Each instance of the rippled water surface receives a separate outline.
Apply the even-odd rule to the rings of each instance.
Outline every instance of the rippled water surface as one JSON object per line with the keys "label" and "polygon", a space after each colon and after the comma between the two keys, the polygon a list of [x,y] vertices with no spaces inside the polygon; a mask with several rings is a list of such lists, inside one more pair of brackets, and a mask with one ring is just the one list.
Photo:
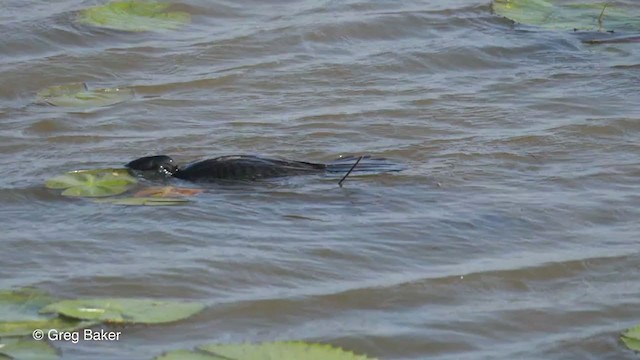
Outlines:
{"label": "rippled water surface", "polygon": [[[151,297],[205,302],[208,310],[188,320],[159,327],[129,326],[118,343],[55,343],[66,359],[150,359],[161,352],[202,343],[301,339],[329,343],[383,359],[635,359],[619,342],[618,332],[639,322],[640,289],[638,285],[640,224],[640,46],[636,44],[586,45],[578,35],[519,26],[492,14],[489,0],[322,1],[300,0],[209,1],[183,0],[174,7],[192,14],[192,23],[176,31],[132,34],[75,24],[75,12],[101,0],[1,0],[0,9],[0,123],[0,202],[1,218],[0,287],[35,286],[62,297],[93,296]],[[344,154],[371,154],[390,158],[408,165],[406,172],[349,178],[341,189],[336,178],[311,176],[254,184],[211,184],[186,207],[121,207],[65,198],[42,186],[48,177],[74,169],[120,166],[139,156],[166,153],[183,162],[229,154],[256,154],[322,162]],[[47,86],[80,81],[95,87],[133,87],[135,99],[105,108],[80,111],[32,104],[36,91]]]}

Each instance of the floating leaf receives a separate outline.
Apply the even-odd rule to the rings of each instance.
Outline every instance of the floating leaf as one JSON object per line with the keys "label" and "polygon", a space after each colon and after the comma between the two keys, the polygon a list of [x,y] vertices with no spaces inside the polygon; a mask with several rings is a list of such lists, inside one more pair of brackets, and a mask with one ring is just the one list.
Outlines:
{"label": "floating leaf", "polygon": [[191,18],[189,13],[176,11],[168,12],[170,4],[151,1],[112,1],[103,6],[98,6],[82,10],[79,14],[77,19],[81,23],[97,27],[134,32],[168,30],[175,29],[189,22]]}
{"label": "floating leaf", "polygon": [[46,332],[50,329],[54,329],[65,331],[78,329],[94,325],[94,323],[86,322],[69,319],[53,318],[42,316],[38,312],[41,308],[57,300],[38,290],[28,289],[11,291],[0,291],[0,337],[19,336],[30,335],[36,329],[40,329]]}
{"label": "floating leaf", "polygon": [[[320,344],[300,342],[267,342],[269,343],[249,344],[214,344],[198,346],[197,349],[203,351],[212,355],[211,360],[226,360],[230,359],[239,360],[374,360],[374,359],[337,348],[324,344]],[[173,359],[168,357],[166,360]]]}
{"label": "floating leaf", "polygon": [[153,197],[164,198],[176,196],[193,196],[201,193],[205,190],[200,189],[186,188],[181,188],[170,186],[165,186],[163,187],[150,187],[139,191],[134,194],[135,197]]}
{"label": "floating leaf", "polygon": [[636,326],[636,327],[629,329],[622,333],[621,339],[626,346],[630,349],[636,351],[640,351],[640,326]]}
{"label": "floating leaf", "polygon": [[[220,359],[220,358],[205,352],[198,351],[182,350],[177,350],[175,351],[171,351],[164,354],[155,358],[154,360],[216,360]],[[303,358],[299,360],[304,360]]]}
{"label": "floating leaf", "polygon": [[126,169],[113,169],[78,170],[69,172],[63,175],[57,176],[48,180],[45,184],[46,187],[52,189],[67,189],[62,192],[63,196],[86,197],[102,197],[118,195],[124,193],[137,183],[136,179],[130,175]]}
{"label": "floating leaf", "polygon": [[42,307],[57,300],[44,292],[36,289],[26,288],[25,289],[9,290],[0,290],[0,321],[38,319],[38,310]]}
{"label": "floating leaf", "polygon": [[23,336],[30,335],[35,329],[39,329],[47,333],[49,330],[54,329],[60,331],[69,331],[87,328],[98,324],[98,322],[90,321],[81,321],[56,317],[57,318],[44,318],[40,320],[14,321],[0,322],[0,336],[4,336],[8,337],[15,336]]}
{"label": "floating leaf", "polygon": [[124,88],[108,88],[89,90],[85,83],[72,83],[68,84],[53,86],[38,91],[36,103],[67,107],[96,107],[107,106],[122,102],[131,99],[134,94],[132,89]]}
{"label": "floating leaf", "polygon": [[179,205],[183,205],[191,201],[185,199],[179,198],[168,198],[146,197],[132,197],[130,198],[124,198],[102,199],[96,200],[96,202],[103,203],[108,203],[116,205],[139,206],[164,206]]}
{"label": "floating leaf", "polygon": [[163,301],[155,300],[116,298],[96,298],[91,299],[65,300],[48,305],[41,310],[42,313],[55,313],[77,319],[102,321],[112,323],[139,323],[150,324],[172,322],[187,318],[195,314],[204,309],[204,305],[198,303]]}
{"label": "floating leaf", "polygon": [[495,13],[518,23],[542,27],[547,29],[562,30],[609,31],[629,31],[633,32],[640,31],[640,6],[621,3],[613,4],[609,1],[584,0],[578,3],[574,1],[569,2],[565,0],[493,0],[493,9]]}
{"label": "floating leaf", "polygon": [[39,341],[16,339],[4,339],[0,341],[0,360],[5,356],[13,360],[54,360],[59,358],[58,351],[45,341]]}

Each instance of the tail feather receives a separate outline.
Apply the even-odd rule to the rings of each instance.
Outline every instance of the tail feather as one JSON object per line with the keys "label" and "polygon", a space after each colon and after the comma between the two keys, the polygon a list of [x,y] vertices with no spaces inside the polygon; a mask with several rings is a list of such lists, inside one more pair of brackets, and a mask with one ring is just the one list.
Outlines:
{"label": "tail feather", "polygon": [[[397,172],[407,169],[406,165],[384,158],[374,158],[369,155],[365,155],[355,168],[353,169],[352,173],[367,174],[374,174],[390,172]],[[330,173],[345,173],[350,170],[358,159],[360,156],[343,156],[327,164],[326,170]]]}

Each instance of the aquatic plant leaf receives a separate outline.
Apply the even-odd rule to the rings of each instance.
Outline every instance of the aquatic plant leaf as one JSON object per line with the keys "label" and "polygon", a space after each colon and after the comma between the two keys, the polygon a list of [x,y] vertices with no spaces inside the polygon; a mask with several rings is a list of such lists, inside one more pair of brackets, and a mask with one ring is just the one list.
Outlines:
{"label": "aquatic plant leaf", "polygon": [[59,355],[56,349],[51,346],[47,341],[40,341],[17,339],[2,339],[0,342],[0,359],[4,358],[4,356],[14,360],[54,360],[59,359]]}
{"label": "aquatic plant leaf", "polygon": [[72,171],[62,175],[54,177],[46,181],[45,186],[51,189],[65,189],[61,194],[65,196],[84,197],[104,197],[118,195],[124,193],[137,183],[137,179],[130,175],[126,169],[110,169],[102,169],[82,170]]}
{"label": "aquatic plant leaf", "polygon": [[630,349],[636,351],[640,351],[640,326],[636,326],[636,327],[629,329],[622,333],[621,339],[626,346]]}
{"label": "aquatic plant leaf", "polygon": [[171,322],[181,320],[191,316],[204,309],[204,305],[199,303],[140,299],[114,298],[90,298],[88,299],[64,300],[48,305],[42,309],[40,313],[55,313],[76,319],[93,320],[111,323],[134,323],[151,324]]}
{"label": "aquatic plant leaf", "polygon": [[61,175],[54,177],[50,179],[45,182],[45,186],[50,189],[65,189],[76,186],[82,186],[91,180],[90,176],[77,175],[69,173],[67,174]]}
{"label": "aquatic plant leaf", "polygon": [[183,205],[191,201],[185,199],[179,198],[169,198],[147,197],[132,197],[130,198],[122,198],[104,199],[96,200],[96,202],[103,203],[107,203],[116,205],[139,206],[162,206]]}
{"label": "aquatic plant leaf", "polygon": [[61,193],[63,196],[78,197],[106,197],[118,195],[124,193],[129,189],[126,187],[111,187],[95,185],[91,186],[80,186],[72,187],[67,189]]}
{"label": "aquatic plant leaf", "polygon": [[298,342],[269,342],[267,343],[251,344],[247,343],[241,344],[214,344],[198,346],[197,349],[214,355],[213,360],[225,360],[229,359],[246,360],[372,360],[374,359],[361,355],[357,355],[351,352],[325,344]]}
{"label": "aquatic plant leaf", "polygon": [[0,338],[6,337],[30,335],[36,329],[40,329],[46,332],[50,329],[55,329],[63,331],[78,329],[94,325],[94,323],[84,322],[70,319],[56,318],[40,315],[39,310],[43,307],[58,300],[41,291],[33,289],[21,289],[10,291],[6,290],[0,291]]}
{"label": "aquatic plant leaf", "polygon": [[622,336],[621,339],[624,344],[630,349],[634,351],[640,352],[640,340],[631,338],[629,338]]}
{"label": "aquatic plant leaf", "polygon": [[66,95],[73,94],[89,90],[85,82],[76,82],[74,83],[67,83],[67,84],[51,86],[40,90],[36,93],[38,98],[53,98]]}
{"label": "aquatic plant leaf", "polygon": [[201,193],[205,190],[200,189],[188,188],[181,188],[170,186],[165,186],[163,187],[151,187],[143,189],[135,193],[133,197],[154,197],[163,198],[185,196],[193,196]]}
{"label": "aquatic plant leaf", "polygon": [[91,327],[98,324],[100,322],[84,321],[56,317],[54,318],[44,318],[41,320],[13,321],[4,321],[0,322],[0,337],[24,336],[31,335],[35,329],[39,329],[47,333],[50,329],[55,329],[59,331],[69,331]]}
{"label": "aquatic plant leaf", "polygon": [[190,22],[191,18],[189,13],[177,11],[168,11],[170,4],[151,1],[141,1],[113,1],[101,6],[92,7],[81,11],[78,15],[77,20],[81,23],[97,27],[125,31],[138,32],[149,31],[172,30]]}
{"label": "aquatic plant leaf", "polygon": [[208,354],[204,352],[185,350],[177,350],[175,351],[171,351],[163,354],[155,358],[154,360],[216,360],[221,359],[214,355]]}
{"label": "aquatic plant leaf", "polygon": [[42,319],[38,314],[38,310],[46,305],[51,303],[57,300],[46,293],[37,289],[25,288],[26,289],[6,290],[0,290],[0,321],[35,320]]}
{"label": "aquatic plant leaf", "polygon": [[548,29],[559,30],[614,31],[618,32],[627,31],[640,31],[640,8],[637,4],[625,3],[614,3],[600,0],[583,0],[579,2],[563,0],[493,0],[493,12],[521,24],[537,26]]}
{"label": "aquatic plant leaf", "polygon": [[53,86],[38,91],[36,98],[36,103],[65,107],[96,107],[107,106],[122,102],[133,98],[134,94],[133,90],[128,88],[106,88],[89,90],[85,83],[72,83],[68,84]]}

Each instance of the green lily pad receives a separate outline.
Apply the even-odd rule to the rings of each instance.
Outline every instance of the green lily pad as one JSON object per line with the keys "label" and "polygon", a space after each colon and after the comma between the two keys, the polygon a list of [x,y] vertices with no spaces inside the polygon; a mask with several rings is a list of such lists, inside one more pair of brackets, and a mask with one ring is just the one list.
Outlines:
{"label": "green lily pad", "polygon": [[79,170],[69,172],[63,175],[57,176],[46,181],[45,186],[50,189],[65,189],[61,194],[65,196],[84,197],[104,197],[118,195],[124,193],[137,183],[136,179],[130,175],[126,169],[110,169]]}
{"label": "green lily pad", "polygon": [[190,22],[191,18],[189,13],[177,11],[167,11],[171,4],[152,1],[113,1],[101,6],[92,7],[81,11],[76,20],[86,25],[117,30],[136,32],[151,31],[170,30],[178,28],[183,25]]}
{"label": "green lily pad", "polygon": [[76,319],[100,321],[110,323],[132,323],[153,324],[177,321],[187,318],[203,310],[205,306],[198,303],[137,299],[115,298],[92,298],[88,299],[65,300],[48,305],[42,309],[40,313],[55,313]]}
{"label": "green lily pad", "polygon": [[38,315],[38,310],[48,304],[57,300],[44,292],[36,289],[26,288],[25,289],[9,290],[0,290],[0,321],[23,320],[35,320],[40,318]]}
{"label": "green lily pad", "polygon": [[181,198],[168,198],[146,197],[133,197],[129,198],[122,198],[104,199],[96,200],[96,202],[103,203],[108,203],[116,205],[137,206],[166,206],[183,205],[190,202],[189,200]]}
{"label": "green lily pad", "polygon": [[[226,360],[230,359],[239,360],[375,360],[362,355],[357,355],[351,352],[325,344],[321,344],[300,342],[266,342],[268,343],[251,344],[247,343],[241,344],[214,344],[198,346],[197,349],[212,355],[211,360]],[[173,358],[162,359],[168,360]]]}
{"label": "green lily pad", "polygon": [[36,103],[65,107],[96,107],[107,106],[122,102],[133,98],[134,94],[133,90],[128,88],[106,88],[89,90],[85,83],[71,83],[68,84],[53,86],[38,91]]}
{"label": "green lily pad", "polygon": [[21,336],[31,335],[35,329],[40,329],[46,332],[51,329],[56,329],[62,331],[74,330],[87,327],[94,325],[94,323],[54,317],[46,317],[39,314],[39,310],[43,307],[57,300],[38,290],[26,289],[11,291],[0,291],[0,337]]}
{"label": "green lily pad", "polygon": [[493,9],[495,13],[521,24],[532,25],[554,30],[614,31],[619,32],[627,31],[632,32],[640,31],[640,8],[637,4],[625,3],[615,3],[599,0],[584,0],[580,1],[570,0],[493,0]]}
{"label": "green lily pad", "polygon": [[640,351],[640,326],[636,326],[636,327],[629,329],[622,333],[621,339],[626,346],[630,349],[636,351]]}
{"label": "green lily pad", "polygon": [[4,339],[0,341],[0,359],[4,359],[6,357],[13,360],[54,360],[59,359],[59,355],[56,349],[45,341],[38,341],[18,339]]}
{"label": "green lily pad", "polygon": [[216,360],[221,359],[205,352],[198,351],[184,350],[177,350],[175,351],[171,351],[157,357],[153,360]]}
{"label": "green lily pad", "polygon": [[31,335],[35,329],[39,329],[46,333],[50,330],[53,329],[60,331],[69,331],[87,328],[98,324],[100,322],[90,321],[81,321],[56,317],[57,318],[44,318],[41,320],[13,321],[5,322],[0,322],[0,336],[4,337],[21,336]]}

